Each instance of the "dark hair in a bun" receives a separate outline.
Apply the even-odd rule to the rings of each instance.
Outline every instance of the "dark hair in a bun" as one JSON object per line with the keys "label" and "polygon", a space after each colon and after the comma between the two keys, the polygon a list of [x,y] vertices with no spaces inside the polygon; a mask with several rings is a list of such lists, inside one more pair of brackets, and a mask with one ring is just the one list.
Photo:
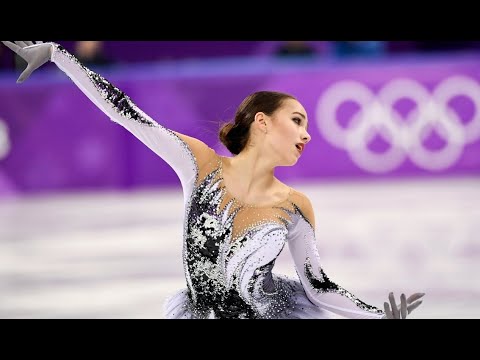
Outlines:
{"label": "dark hair in a bun", "polygon": [[296,99],[291,95],[284,93],[269,91],[260,91],[252,94],[245,98],[239,106],[236,112],[234,122],[222,125],[219,131],[219,139],[233,155],[237,155],[245,148],[250,136],[250,127],[254,120],[255,115],[259,112],[263,112],[270,117],[281,106],[284,100],[289,99]]}

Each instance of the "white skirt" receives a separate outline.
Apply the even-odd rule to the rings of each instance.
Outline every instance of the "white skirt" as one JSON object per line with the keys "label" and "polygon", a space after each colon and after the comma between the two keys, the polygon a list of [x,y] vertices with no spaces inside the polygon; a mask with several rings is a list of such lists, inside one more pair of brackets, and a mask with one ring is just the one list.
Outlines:
{"label": "white skirt", "polygon": [[[277,319],[341,319],[343,317],[316,305],[309,300],[301,284],[298,280],[289,279],[283,276],[281,277],[276,277],[276,281],[285,281],[293,289],[292,296],[293,298],[291,302],[295,306],[286,308],[284,311],[278,313]],[[194,319],[199,317],[195,313],[191,311],[191,307],[187,289],[182,289],[166,300],[164,304],[164,318],[171,319]],[[214,318],[213,314],[210,318]]]}

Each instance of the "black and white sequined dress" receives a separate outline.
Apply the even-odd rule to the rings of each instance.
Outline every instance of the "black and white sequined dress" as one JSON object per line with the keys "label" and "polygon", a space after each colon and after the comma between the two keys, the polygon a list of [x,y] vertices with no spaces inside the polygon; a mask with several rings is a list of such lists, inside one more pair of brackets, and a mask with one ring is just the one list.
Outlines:
{"label": "black and white sequined dress", "polygon": [[[185,206],[183,237],[183,261],[187,287],[168,299],[165,305],[165,318],[381,318],[385,314],[382,310],[366,304],[328,278],[320,265],[314,230],[308,219],[309,203],[303,194],[292,190],[288,198],[281,202],[267,207],[257,207],[243,204],[230,195],[223,182],[222,171],[224,159],[201,141],[170,130],[157,123],[134,104],[125,94],[102,77],[80,64],[77,59],[58,44],[53,44],[51,60],[70,77],[83,93],[113,121],[123,126],[171,166],[179,177],[183,189]],[[292,279],[272,273],[275,261],[287,243],[299,278]]]}

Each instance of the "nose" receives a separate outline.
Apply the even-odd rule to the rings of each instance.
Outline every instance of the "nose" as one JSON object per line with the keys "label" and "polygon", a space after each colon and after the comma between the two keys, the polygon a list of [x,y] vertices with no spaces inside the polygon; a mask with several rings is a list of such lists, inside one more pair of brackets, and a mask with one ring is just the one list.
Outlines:
{"label": "nose", "polygon": [[306,131],[305,132],[302,137],[302,139],[306,145],[309,141],[310,143],[311,138],[310,134]]}

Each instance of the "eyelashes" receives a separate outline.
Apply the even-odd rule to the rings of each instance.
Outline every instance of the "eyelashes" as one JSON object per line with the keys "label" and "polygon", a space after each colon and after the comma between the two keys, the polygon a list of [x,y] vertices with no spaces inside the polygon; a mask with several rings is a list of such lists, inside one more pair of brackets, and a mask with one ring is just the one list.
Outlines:
{"label": "eyelashes", "polygon": [[[302,122],[302,119],[299,117],[295,117],[291,119],[296,123],[296,124],[300,126]],[[307,132],[308,130],[308,124],[305,129],[306,129]]]}

